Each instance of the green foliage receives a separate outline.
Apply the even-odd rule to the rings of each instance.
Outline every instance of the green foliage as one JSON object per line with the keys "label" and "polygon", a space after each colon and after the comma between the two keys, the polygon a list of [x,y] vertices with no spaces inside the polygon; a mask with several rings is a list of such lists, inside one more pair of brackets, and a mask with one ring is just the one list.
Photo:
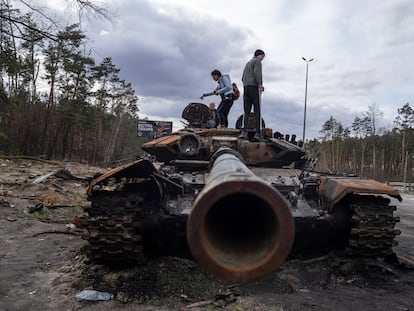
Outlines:
{"label": "green foliage", "polygon": [[[136,136],[136,127],[138,107],[138,99],[131,84],[119,78],[120,70],[112,62],[111,58],[106,56],[98,66],[88,52],[86,37],[79,25],[74,24],[62,29],[56,29],[55,35],[42,31],[35,22],[39,19],[32,14],[23,15],[7,2],[0,1],[1,65],[0,104],[0,147],[3,153],[12,154],[41,155],[50,158],[79,160],[97,164],[128,158],[135,158],[138,151],[140,142]],[[48,90],[38,91],[39,84],[47,86]],[[43,77],[38,74],[44,72]]]}
{"label": "green foliage", "polygon": [[366,137],[370,135],[373,131],[371,124],[371,120],[369,116],[362,117],[356,116],[353,123],[352,124],[352,128],[355,134],[359,137]]}
{"label": "green foliage", "polygon": [[331,118],[327,120],[322,126],[322,130],[319,132],[323,134],[323,140],[329,140],[337,138],[343,138],[349,136],[349,129],[343,126],[341,122],[337,120],[332,116],[329,117]]}
{"label": "green foliage", "polygon": [[404,105],[396,111],[398,111],[398,115],[395,119],[394,123],[395,127],[395,129],[401,132],[412,127],[414,123],[414,110],[411,108],[409,103],[408,102]]}
{"label": "green foliage", "polygon": [[414,122],[414,111],[407,102],[404,106],[398,109],[398,115],[395,119],[394,124],[395,126],[393,130],[384,131],[378,136],[377,125],[378,121],[383,115],[375,104],[369,106],[367,111],[363,112],[356,116],[352,124],[353,138],[345,130],[341,123],[332,116],[323,124],[320,132],[324,135],[321,141],[314,140],[309,142],[306,147],[310,156],[319,158],[319,169],[324,171],[333,172],[342,172],[356,174],[362,177],[368,177],[384,181],[391,180],[401,180],[403,176],[405,153],[414,154],[414,135],[412,135]]}

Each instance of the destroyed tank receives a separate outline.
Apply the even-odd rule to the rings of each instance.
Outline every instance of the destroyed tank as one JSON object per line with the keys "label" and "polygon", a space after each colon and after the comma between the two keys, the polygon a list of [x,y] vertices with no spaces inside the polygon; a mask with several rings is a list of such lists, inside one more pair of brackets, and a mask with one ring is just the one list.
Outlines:
{"label": "destroyed tank", "polygon": [[92,262],[114,266],[139,265],[161,256],[175,256],[194,259],[205,270],[218,278],[231,282],[247,282],[260,279],[275,270],[292,255],[336,249],[353,256],[383,257],[392,253],[395,238],[400,232],[394,227],[399,218],[392,216],[396,206],[390,205],[390,197],[401,200],[399,193],[393,188],[377,181],[344,175],[336,176],[313,171],[315,161],[307,157],[306,151],[293,135],[283,135],[266,128],[262,119],[262,141],[251,141],[254,131],[254,116],[249,121],[249,139],[239,139],[242,116],[238,120],[235,128],[207,128],[210,113],[206,105],[199,103],[190,103],[181,114],[186,121],[185,129],[148,141],[141,146],[147,156],[108,171],[93,180],[86,191],[91,202],[82,221],[88,232],[84,237],[89,243],[88,256]]}

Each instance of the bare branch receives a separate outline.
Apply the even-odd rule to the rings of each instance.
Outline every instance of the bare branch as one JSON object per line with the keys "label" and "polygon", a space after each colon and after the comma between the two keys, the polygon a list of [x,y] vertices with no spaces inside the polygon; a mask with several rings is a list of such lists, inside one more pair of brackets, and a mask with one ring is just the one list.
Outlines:
{"label": "bare branch", "polygon": [[98,1],[82,0],[72,0],[77,8],[78,13],[80,18],[84,15],[88,17],[100,18],[105,19],[111,22],[111,18],[114,16],[114,12],[111,11],[108,6],[106,6],[102,3],[96,2]]}
{"label": "bare branch", "polygon": [[7,20],[17,25],[21,25],[33,31],[38,33],[44,37],[45,37],[54,41],[57,41],[57,36],[46,32],[30,25],[26,23],[8,16],[0,15],[0,18]]}
{"label": "bare branch", "polygon": [[39,14],[44,17],[44,18],[50,22],[55,26],[57,27],[58,26],[54,20],[48,16],[43,13],[44,8],[38,7],[40,8],[35,7],[31,5],[27,2],[24,0],[19,0],[22,4],[26,6],[31,10]]}
{"label": "bare branch", "polygon": [[[86,15],[86,18],[105,19],[111,22],[111,18],[116,15],[108,8],[110,7],[102,2],[91,0],[64,0],[67,4],[70,9],[77,12],[79,20],[78,24],[81,24],[82,17]],[[45,22],[50,24],[48,28],[53,27],[57,29],[61,28],[58,24],[58,20],[45,13],[46,8],[39,7],[34,5],[28,0],[17,0],[31,12],[39,15],[39,20],[43,20]],[[52,40],[57,40],[57,35],[51,33],[47,31],[40,29],[18,20],[17,20],[10,17],[6,19],[12,22],[14,22],[17,28],[17,24],[23,25],[29,29],[38,33]]]}

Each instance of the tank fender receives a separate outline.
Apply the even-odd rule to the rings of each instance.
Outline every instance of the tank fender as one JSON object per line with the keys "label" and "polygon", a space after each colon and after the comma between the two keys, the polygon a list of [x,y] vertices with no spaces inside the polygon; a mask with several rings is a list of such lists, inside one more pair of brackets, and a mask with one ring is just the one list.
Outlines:
{"label": "tank fender", "polygon": [[104,182],[110,178],[116,177],[117,178],[145,178],[149,177],[154,174],[157,170],[149,159],[140,159],[133,162],[111,169],[103,174],[92,180],[87,189],[88,197],[92,192],[94,186],[98,185],[103,182]]}
{"label": "tank fender", "polygon": [[371,194],[386,195],[398,199],[401,203],[402,198],[398,191],[392,187],[386,184],[370,179],[363,179],[352,177],[344,177],[320,176],[321,181],[319,191],[321,196],[325,199],[329,201],[332,205],[338,202],[348,194]]}

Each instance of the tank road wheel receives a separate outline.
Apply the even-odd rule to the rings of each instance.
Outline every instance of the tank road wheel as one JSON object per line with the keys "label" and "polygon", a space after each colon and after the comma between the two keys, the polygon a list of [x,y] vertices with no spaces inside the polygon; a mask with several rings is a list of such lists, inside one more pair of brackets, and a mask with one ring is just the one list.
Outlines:
{"label": "tank road wheel", "polygon": [[392,247],[398,243],[394,240],[395,236],[401,234],[400,230],[394,228],[395,223],[399,221],[399,217],[393,217],[393,213],[397,207],[389,205],[390,201],[387,197],[368,195],[353,195],[351,199],[350,206],[352,214],[351,223],[351,228],[349,244],[352,254],[356,255],[372,257],[384,257],[392,253]]}
{"label": "tank road wheel", "polygon": [[91,206],[85,209],[89,217],[83,217],[82,224],[87,228],[88,232],[83,238],[89,242],[89,246],[87,250],[87,255],[92,262],[112,266],[119,266],[143,264],[146,260],[142,244],[142,231],[146,221],[142,208],[144,197],[137,192],[111,191],[100,191],[93,194],[91,202]]}

